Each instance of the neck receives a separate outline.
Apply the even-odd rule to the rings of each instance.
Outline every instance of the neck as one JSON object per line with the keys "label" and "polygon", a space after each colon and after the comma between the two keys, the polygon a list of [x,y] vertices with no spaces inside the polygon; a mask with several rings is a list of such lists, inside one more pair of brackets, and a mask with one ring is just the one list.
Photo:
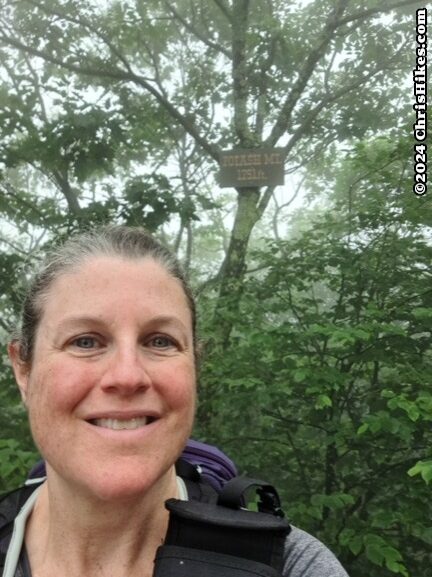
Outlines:
{"label": "neck", "polygon": [[69,488],[48,480],[42,488],[27,526],[26,535],[26,545],[34,577],[42,576],[46,577],[68,575],[68,577],[79,577],[96,574],[102,577],[133,577],[137,575],[144,577],[152,575],[154,559],[157,547],[162,544],[167,530],[168,514],[163,503],[169,498],[178,496],[175,472],[174,468],[142,495],[108,503],[74,492]]}

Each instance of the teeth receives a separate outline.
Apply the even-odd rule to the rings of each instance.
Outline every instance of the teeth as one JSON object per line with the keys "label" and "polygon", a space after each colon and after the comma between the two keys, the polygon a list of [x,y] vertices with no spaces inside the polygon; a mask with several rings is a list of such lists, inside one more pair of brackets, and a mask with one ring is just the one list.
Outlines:
{"label": "teeth", "polygon": [[91,422],[97,426],[115,430],[121,430],[125,429],[130,430],[136,429],[147,425],[149,421],[149,417],[143,417],[139,418],[135,418],[123,420],[117,419],[105,418],[95,419]]}

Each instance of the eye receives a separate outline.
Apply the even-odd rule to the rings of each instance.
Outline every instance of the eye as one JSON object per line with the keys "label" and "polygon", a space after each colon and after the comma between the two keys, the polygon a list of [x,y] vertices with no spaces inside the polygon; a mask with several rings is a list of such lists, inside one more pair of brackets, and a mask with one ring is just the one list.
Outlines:
{"label": "eye", "polygon": [[176,343],[175,340],[170,337],[163,335],[156,335],[150,339],[149,344],[155,348],[160,349],[165,349],[169,348],[176,347]]}
{"label": "eye", "polygon": [[80,349],[90,350],[94,348],[98,345],[98,341],[93,337],[89,335],[85,335],[77,338],[73,340],[71,344]]}

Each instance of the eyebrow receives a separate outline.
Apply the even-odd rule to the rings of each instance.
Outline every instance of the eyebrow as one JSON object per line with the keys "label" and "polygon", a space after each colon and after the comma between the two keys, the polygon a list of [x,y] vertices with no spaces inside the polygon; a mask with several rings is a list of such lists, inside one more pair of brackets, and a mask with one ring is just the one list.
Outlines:
{"label": "eyebrow", "polygon": [[[58,328],[62,330],[75,327],[76,326],[87,325],[106,326],[110,323],[108,323],[100,317],[89,315],[83,316],[74,316],[68,317],[59,322]],[[145,326],[148,327],[164,325],[172,325],[183,331],[187,331],[187,328],[179,318],[171,315],[159,315],[152,317],[145,322]]]}

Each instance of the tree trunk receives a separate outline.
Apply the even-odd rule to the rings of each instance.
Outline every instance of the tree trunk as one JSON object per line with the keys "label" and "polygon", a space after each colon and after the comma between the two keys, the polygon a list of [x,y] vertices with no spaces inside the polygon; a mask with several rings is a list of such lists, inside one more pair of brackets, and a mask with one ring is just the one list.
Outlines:
{"label": "tree trunk", "polygon": [[245,188],[238,191],[238,201],[236,214],[228,249],[221,271],[221,279],[218,303],[215,311],[214,322],[214,330],[215,344],[225,349],[228,345],[233,323],[233,317],[238,310],[243,287],[246,265],[247,250],[250,236],[254,226],[261,216],[258,207],[260,196],[258,188]]}

